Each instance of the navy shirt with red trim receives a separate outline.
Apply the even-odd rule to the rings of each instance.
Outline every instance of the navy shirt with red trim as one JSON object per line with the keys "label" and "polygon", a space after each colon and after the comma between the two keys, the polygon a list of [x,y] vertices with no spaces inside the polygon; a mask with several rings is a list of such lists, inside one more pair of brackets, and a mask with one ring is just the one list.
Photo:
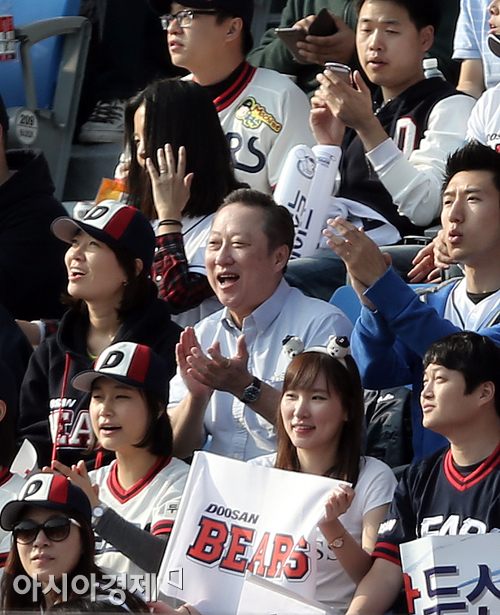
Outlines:
{"label": "navy shirt with red trim", "polygon": [[409,466],[403,475],[396,489],[393,500],[385,520],[380,526],[378,540],[373,553],[373,557],[381,557],[400,565],[399,545],[421,537],[433,535],[460,535],[472,533],[485,533],[493,531],[500,531],[500,443],[493,453],[475,468],[458,468],[454,462],[449,447],[436,452]]}

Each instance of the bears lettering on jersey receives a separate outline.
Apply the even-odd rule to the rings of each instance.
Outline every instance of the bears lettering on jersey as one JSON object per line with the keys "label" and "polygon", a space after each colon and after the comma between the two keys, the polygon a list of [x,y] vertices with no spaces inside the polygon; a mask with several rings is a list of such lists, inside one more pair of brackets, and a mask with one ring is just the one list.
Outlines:
{"label": "bears lettering on jersey", "polygon": [[57,443],[58,447],[81,448],[85,449],[89,446],[92,429],[89,412],[86,408],[76,413],[70,408],[75,404],[76,400],[70,399],[68,404],[70,407],[65,408],[61,405],[57,410],[51,412],[49,416],[49,420],[51,435],[53,442],[57,437]]}

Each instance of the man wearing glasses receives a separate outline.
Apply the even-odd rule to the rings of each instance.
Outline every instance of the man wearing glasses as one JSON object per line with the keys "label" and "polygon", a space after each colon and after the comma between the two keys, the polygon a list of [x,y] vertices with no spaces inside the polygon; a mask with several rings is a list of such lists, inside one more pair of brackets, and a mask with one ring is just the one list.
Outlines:
{"label": "man wearing glasses", "polygon": [[253,45],[251,30],[253,0],[186,0],[187,6],[168,0],[150,0],[153,9],[159,13],[163,27],[167,32],[168,46],[173,64],[190,70],[195,81],[209,90],[217,109],[222,126],[230,143],[238,179],[261,191],[270,192],[277,182],[283,161],[291,148],[301,142],[312,146],[313,140],[308,124],[309,104],[303,92],[287,77],[271,70],[253,67],[244,60]]}

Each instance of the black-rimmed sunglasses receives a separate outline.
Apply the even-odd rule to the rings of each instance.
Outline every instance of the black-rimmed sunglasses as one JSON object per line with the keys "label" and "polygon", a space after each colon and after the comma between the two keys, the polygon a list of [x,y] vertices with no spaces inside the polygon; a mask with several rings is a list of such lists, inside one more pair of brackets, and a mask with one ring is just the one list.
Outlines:
{"label": "black-rimmed sunglasses", "polygon": [[177,23],[178,27],[187,28],[191,26],[194,16],[199,15],[215,15],[220,14],[220,11],[216,9],[212,10],[198,10],[191,9],[187,10],[182,10],[175,14],[167,14],[160,16],[160,19],[163,30],[167,30],[171,23],[175,20]]}
{"label": "black-rimmed sunglasses", "polygon": [[23,520],[17,523],[12,530],[15,541],[20,544],[30,544],[35,540],[41,529],[49,541],[60,542],[68,538],[70,533],[71,523],[81,528],[81,524],[72,518],[64,517],[51,517],[42,523],[38,523],[30,519]]}

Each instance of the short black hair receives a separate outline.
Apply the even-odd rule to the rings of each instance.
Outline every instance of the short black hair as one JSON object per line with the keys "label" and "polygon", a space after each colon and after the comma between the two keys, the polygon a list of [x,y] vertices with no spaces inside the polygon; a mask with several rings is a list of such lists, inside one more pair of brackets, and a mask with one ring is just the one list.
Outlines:
{"label": "short black hair", "polygon": [[500,348],[488,337],[469,331],[461,331],[449,335],[432,344],[424,355],[423,361],[424,369],[431,364],[439,365],[451,370],[459,371],[463,375],[466,385],[465,394],[469,395],[480,385],[485,382],[493,382],[495,389],[495,409],[500,417]]}
{"label": "short black hair", "polygon": [[135,445],[138,448],[145,448],[154,455],[162,457],[171,457],[173,449],[173,433],[169,417],[166,408],[167,399],[154,391],[147,390],[142,392],[148,411],[149,417],[147,429],[143,439],[139,443]]}
{"label": "short black hair", "polygon": [[[433,26],[435,33],[441,22],[441,8],[439,0],[376,0],[381,1],[391,2],[406,9],[410,19],[418,31],[429,25]],[[356,9],[358,13],[365,2],[370,0],[356,0]]]}
{"label": "short black hair", "polygon": [[3,143],[5,147],[7,143],[7,139],[9,124],[9,119],[4,102],[0,94],[0,126],[2,127],[3,135]]}
{"label": "short black hair", "polygon": [[270,195],[264,193],[253,189],[242,188],[231,192],[224,200],[218,211],[229,205],[237,203],[251,207],[259,207],[263,213],[263,230],[268,239],[269,254],[284,244],[288,247],[290,255],[293,249],[295,230],[292,215],[286,207],[277,204]]}
{"label": "short black hair", "polygon": [[443,185],[443,192],[451,180],[457,173],[465,171],[484,171],[491,172],[493,176],[493,182],[497,190],[500,192],[500,153],[493,149],[475,140],[471,141],[448,157],[445,172],[445,177]]}

